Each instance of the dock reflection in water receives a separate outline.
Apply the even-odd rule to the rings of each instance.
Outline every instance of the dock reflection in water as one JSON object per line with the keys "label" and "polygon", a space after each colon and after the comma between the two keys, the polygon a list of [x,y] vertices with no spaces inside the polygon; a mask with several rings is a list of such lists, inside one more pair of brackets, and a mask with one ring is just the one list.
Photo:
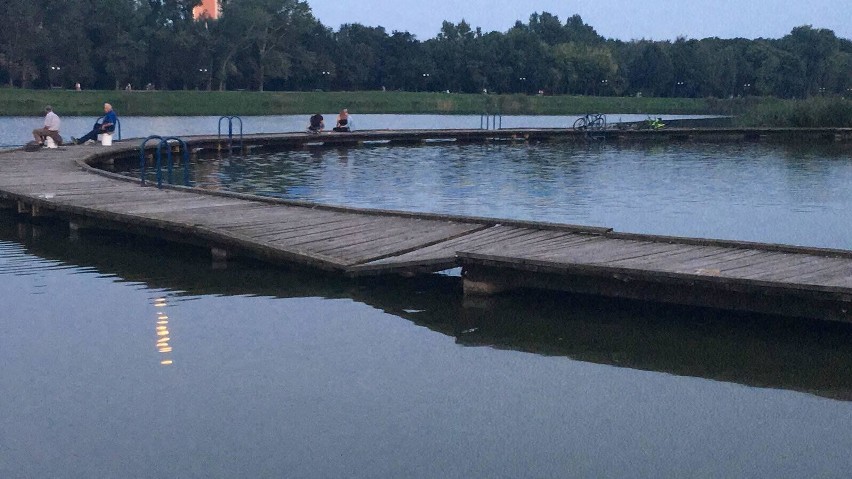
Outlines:
{"label": "dock reflection in water", "polygon": [[458,277],[348,281],[311,272],[303,274],[249,262],[232,262],[225,270],[213,269],[208,256],[196,250],[144,239],[83,231],[75,241],[67,240],[62,227],[20,225],[0,212],[0,365],[0,477],[683,477],[688,471],[709,477],[847,477],[850,466],[852,400],[850,327],[564,296],[531,295],[497,298],[490,305],[463,302]]}
{"label": "dock reflection in water", "polygon": [[67,242],[61,233],[62,225],[51,228],[39,227],[35,238],[32,226],[19,223],[5,213],[0,216],[0,240],[21,242],[29,253],[52,263],[91,270],[139,284],[158,293],[154,299],[156,344],[162,365],[173,365],[173,331],[170,326],[169,303],[198,296],[258,296],[274,298],[305,298],[352,299],[451,337],[460,345],[513,350],[548,356],[563,356],[580,361],[724,381],[757,387],[786,389],[852,402],[852,329],[850,325],[782,318],[540,292],[531,292],[479,300],[462,299],[459,277],[444,275],[407,279],[376,279],[348,281],[314,272],[288,271],[252,262],[235,262],[223,270],[213,270],[202,252],[131,237],[86,235],[78,242]]}

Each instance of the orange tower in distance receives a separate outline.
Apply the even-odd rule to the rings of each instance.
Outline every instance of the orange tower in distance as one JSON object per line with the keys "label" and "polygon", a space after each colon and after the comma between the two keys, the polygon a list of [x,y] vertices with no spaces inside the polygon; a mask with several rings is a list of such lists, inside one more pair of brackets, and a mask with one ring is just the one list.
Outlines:
{"label": "orange tower in distance", "polygon": [[193,8],[193,19],[198,20],[203,18],[216,19],[219,17],[219,0],[203,0],[201,5],[197,6]]}

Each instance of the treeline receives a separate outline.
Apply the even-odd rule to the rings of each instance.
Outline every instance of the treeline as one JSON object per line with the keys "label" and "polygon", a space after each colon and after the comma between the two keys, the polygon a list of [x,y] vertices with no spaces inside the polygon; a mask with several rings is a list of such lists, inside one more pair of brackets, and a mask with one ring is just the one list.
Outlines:
{"label": "treeline", "polygon": [[465,23],[444,22],[437,37],[422,41],[411,34],[355,24],[343,25],[336,31],[319,23],[306,3],[296,0],[223,0],[221,19],[194,21],[191,10],[200,0],[3,0],[0,4],[0,83],[23,88],[72,88],[77,81],[86,89],[146,88],[177,90],[380,90],[476,92],[570,94],[580,95],[721,98],[756,95],[798,99],[814,96],[852,96],[852,40],[838,38],[831,30],[800,26],[781,39],[679,39],[675,41],[622,41],[603,38],[577,15],[563,21],[550,13],[533,14],[526,23],[519,21],[507,32],[483,32]]}

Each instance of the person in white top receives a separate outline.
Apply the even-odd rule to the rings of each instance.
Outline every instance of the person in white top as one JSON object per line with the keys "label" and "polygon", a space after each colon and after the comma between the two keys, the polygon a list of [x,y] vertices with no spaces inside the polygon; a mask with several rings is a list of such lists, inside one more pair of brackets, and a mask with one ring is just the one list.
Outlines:
{"label": "person in white top", "polygon": [[45,109],[46,114],[44,120],[44,127],[33,130],[33,135],[37,143],[43,145],[47,137],[51,137],[57,145],[61,145],[63,142],[62,138],[59,133],[61,121],[58,115],[54,113],[51,106],[46,106]]}

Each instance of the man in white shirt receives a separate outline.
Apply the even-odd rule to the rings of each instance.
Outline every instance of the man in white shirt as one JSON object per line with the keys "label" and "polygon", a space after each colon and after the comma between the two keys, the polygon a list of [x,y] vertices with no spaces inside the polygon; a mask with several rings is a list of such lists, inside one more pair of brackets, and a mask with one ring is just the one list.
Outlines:
{"label": "man in white shirt", "polygon": [[42,145],[47,137],[51,137],[57,145],[61,145],[63,142],[59,133],[61,121],[59,117],[53,111],[51,106],[46,106],[45,109],[44,127],[33,130],[33,135],[36,142]]}

